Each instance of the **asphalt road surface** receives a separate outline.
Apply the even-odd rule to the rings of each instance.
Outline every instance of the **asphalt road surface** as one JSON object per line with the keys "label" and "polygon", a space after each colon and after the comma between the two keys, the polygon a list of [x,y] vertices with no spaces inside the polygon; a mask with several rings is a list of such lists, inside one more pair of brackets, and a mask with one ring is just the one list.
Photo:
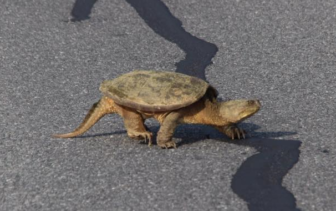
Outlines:
{"label": "asphalt road surface", "polygon": [[[336,210],[336,144],[335,140],[336,68],[336,2],[332,0],[317,1],[207,0],[203,1],[189,0],[111,0],[33,1],[2,0],[0,8],[0,142],[0,211],[33,210],[202,210],[257,211],[261,210],[298,211],[327,211]],[[99,84],[106,79],[111,79],[135,69],[145,69],[175,71],[205,79],[219,91],[221,100],[244,98],[261,100],[262,110],[240,125],[249,133],[249,138],[241,141],[232,141],[208,126],[196,125],[178,126],[174,137],[178,144],[178,149],[163,150],[156,146],[150,147],[128,138],[121,118],[115,115],[104,117],[95,126],[82,136],[74,139],[57,139],[50,136],[55,133],[69,132],[79,125],[91,105],[100,99]],[[154,121],[146,121],[147,125],[152,132],[158,132],[159,124]]]}

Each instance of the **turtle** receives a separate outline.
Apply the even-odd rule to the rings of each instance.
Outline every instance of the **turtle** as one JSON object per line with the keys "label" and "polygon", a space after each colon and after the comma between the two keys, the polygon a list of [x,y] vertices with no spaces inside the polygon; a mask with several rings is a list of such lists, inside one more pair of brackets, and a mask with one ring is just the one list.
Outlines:
{"label": "turtle", "polygon": [[260,109],[261,105],[259,101],[255,99],[251,100],[243,99],[223,101],[221,102],[217,99],[218,95],[218,91],[206,81],[198,78],[180,73],[165,71],[143,70],[136,70],[120,76],[112,80],[107,80],[102,82],[99,88],[103,95],[100,100],[93,105],[80,125],[73,132],[53,135],[58,138],[70,138],[78,136],[90,129],[100,118],[107,114],[118,113],[123,119],[124,125],[130,138],[141,140],[145,140],[151,147],[153,134],[145,126],[144,121],[149,118],[155,118],[160,124],[160,128],[157,135],[157,145],[162,148],[176,148],[176,143],[172,139],[176,127],[180,124],[203,124],[212,126],[227,136],[232,139],[238,139],[245,138],[245,131],[237,126],[238,123],[253,115]]}

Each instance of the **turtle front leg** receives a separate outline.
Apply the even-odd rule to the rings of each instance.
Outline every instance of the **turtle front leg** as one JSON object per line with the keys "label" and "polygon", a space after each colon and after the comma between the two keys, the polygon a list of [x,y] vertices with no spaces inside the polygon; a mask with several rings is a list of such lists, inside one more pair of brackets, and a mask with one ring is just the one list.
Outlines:
{"label": "turtle front leg", "polygon": [[167,115],[163,121],[159,130],[157,138],[157,144],[162,148],[172,148],[172,147],[176,148],[176,144],[172,139],[175,129],[179,123],[180,115],[178,112],[172,112]]}
{"label": "turtle front leg", "polygon": [[245,139],[246,132],[242,129],[237,126],[236,124],[231,124],[233,125],[223,126],[215,126],[215,128],[233,140],[234,139]]}
{"label": "turtle front leg", "polygon": [[144,124],[144,120],[140,114],[136,112],[132,111],[128,109],[123,109],[122,115],[124,122],[125,127],[127,131],[128,136],[133,139],[142,140],[144,139],[146,144],[148,140],[148,146],[151,146],[152,144],[152,133],[146,130],[146,128]]}

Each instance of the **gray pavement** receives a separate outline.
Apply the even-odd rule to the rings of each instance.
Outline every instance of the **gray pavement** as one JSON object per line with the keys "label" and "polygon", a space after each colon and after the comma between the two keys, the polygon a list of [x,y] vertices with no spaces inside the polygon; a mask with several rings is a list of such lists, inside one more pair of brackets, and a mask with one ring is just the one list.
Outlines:
{"label": "gray pavement", "polygon": [[[253,138],[242,142],[232,142],[211,128],[200,126],[184,126],[177,129],[175,136],[180,145],[177,149],[163,150],[155,146],[149,147],[128,138],[120,116],[109,116],[104,118],[82,137],[71,139],[53,139],[50,134],[70,131],[79,124],[92,104],[100,98],[98,87],[102,80],[112,78],[135,69],[176,70],[176,64],[185,58],[185,54],[178,45],[165,39],[151,29],[127,1],[100,0],[95,3],[89,19],[78,22],[68,22],[75,1],[32,1],[2,0],[0,10],[0,113],[0,210],[203,210],[263,210],[262,206],[251,208],[243,197],[232,190],[232,180],[240,171],[248,159],[263,152],[255,145],[273,140],[290,140],[301,143],[298,160],[283,179],[282,186],[295,197],[297,209],[311,211],[328,211],[336,209],[336,162],[335,121],[336,41],[336,2],[331,0],[319,1],[295,1],[227,0],[223,1],[167,0],[162,1],[174,16],[181,21],[185,30],[194,36],[217,46],[218,51],[206,69],[206,79],[219,90],[221,99],[259,98],[263,106],[261,111],[242,125]],[[148,120],[147,125],[154,132],[158,130],[158,123]],[[282,204],[273,203],[277,210],[286,210]],[[274,173],[281,163],[271,163]],[[290,151],[280,157],[291,157]],[[270,145],[269,150],[276,150],[276,145]],[[260,191],[265,191],[269,187],[263,187]]]}

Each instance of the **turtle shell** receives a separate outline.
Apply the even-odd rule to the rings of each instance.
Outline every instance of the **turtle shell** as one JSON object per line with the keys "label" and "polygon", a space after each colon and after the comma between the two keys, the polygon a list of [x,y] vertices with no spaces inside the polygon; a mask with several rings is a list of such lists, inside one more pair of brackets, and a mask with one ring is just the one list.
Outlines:
{"label": "turtle shell", "polygon": [[105,95],[113,99],[118,104],[138,110],[149,112],[156,112],[173,110],[187,106],[199,100],[207,91],[210,87],[212,93],[214,93],[217,97],[217,91],[206,82],[198,78],[183,74],[173,72],[159,71],[135,70],[137,71],[130,72],[112,80],[107,80],[102,83],[99,90]]}

